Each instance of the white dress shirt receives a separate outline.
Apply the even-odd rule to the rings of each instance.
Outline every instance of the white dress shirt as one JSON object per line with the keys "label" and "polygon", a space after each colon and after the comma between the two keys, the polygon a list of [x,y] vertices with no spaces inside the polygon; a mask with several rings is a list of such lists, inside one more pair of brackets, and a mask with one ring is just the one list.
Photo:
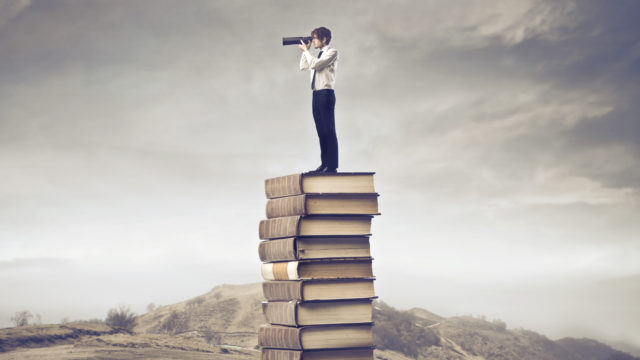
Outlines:
{"label": "white dress shirt", "polygon": [[310,70],[310,78],[313,79],[313,75],[315,71],[315,90],[328,89],[333,89],[335,84],[335,76],[338,60],[338,53],[336,49],[331,48],[327,45],[321,49],[322,53],[319,59],[315,57],[307,50],[302,52],[302,55],[300,61],[300,70]]}

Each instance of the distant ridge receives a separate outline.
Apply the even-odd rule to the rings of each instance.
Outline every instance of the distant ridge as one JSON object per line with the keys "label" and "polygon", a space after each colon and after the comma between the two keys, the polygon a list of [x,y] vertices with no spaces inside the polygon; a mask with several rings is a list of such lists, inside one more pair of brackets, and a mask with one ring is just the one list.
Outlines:
{"label": "distant ridge", "polygon": [[189,338],[193,337],[202,338],[213,344],[224,344],[253,349],[257,344],[257,328],[263,322],[262,307],[261,303],[263,300],[261,283],[253,283],[251,284],[237,285],[225,284],[217,286],[207,293],[194,298],[173,305],[161,306],[153,311],[139,317],[136,332],[155,334],[170,334]]}
{"label": "distant ridge", "polygon": [[[115,334],[103,324],[74,323],[64,324],[34,325],[23,327],[0,329],[0,359],[23,358],[57,360],[68,359],[71,352],[83,359],[104,359],[106,353],[117,354],[119,359],[170,358],[190,360],[219,359],[235,360],[246,359],[258,359],[260,352],[256,349],[258,324],[264,323],[261,307],[261,283],[240,285],[220,285],[203,295],[171,305],[161,306],[146,314],[139,316],[136,334]],[[410,360],[414,359],[445,360],[640,360],[632,356],[592,339],[565,338],[555,341],[529,330],[508,329],[505,323],[498,321],[488,321],[468,316],[445,318],[418,307],[407,311],[397,310],[381,302],[377,302],[374,308],[375,334],[378,339],[374,357],[378,360]]]}
{"label": "distant ridge", "polygon": [[[382,332],[392,340],[384,344],[377,342],[376,359],[401,360],[417,359],[490,360],[640,360],[632,356],[592,339],[565,338],[554,341],[533,331],[510,329],[501,321],[492,322],[468,316],[446,318],[420,308],[414,308],[407,311],[400,311],[378,301],[374,313],[374,334]],[[261,283],[240,285],[219,285],[204,295],[172,305],[163,306],[140,317],[136,332],[163,333],[162,324],[174,312],[185,319],[185,325],[175,335],[185,337],[209,337],[212,344],[225,344],[250,349],[257,345],[257,328],[264,320],[261,307],[262,296]],[[411,344],[434,343],[416,348],[416,357],[409,356]],[[396,335],[420,334],[421,338],[402,338]]]}

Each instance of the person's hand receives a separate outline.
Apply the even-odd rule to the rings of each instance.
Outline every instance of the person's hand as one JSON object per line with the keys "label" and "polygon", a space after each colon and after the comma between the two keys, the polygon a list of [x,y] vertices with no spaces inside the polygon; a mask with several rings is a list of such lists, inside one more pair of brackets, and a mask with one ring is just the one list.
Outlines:
{"label": "person's hand", "polygon": [[301,45],[298,45],[301,51],[306,51],[310,48],[311,42],[311,41],[305,44],[303,40],[300,40]]}

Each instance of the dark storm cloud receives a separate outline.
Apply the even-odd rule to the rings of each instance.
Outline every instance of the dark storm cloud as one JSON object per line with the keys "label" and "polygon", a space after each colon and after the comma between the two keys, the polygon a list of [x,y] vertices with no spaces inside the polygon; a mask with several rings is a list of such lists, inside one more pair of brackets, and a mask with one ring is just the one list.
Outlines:
{"label": "dark storm cloud", "polygon": [[579,125],[566,135],[568,148],[582,150],[589,154],[591,149],[624,146],[620,151],[612,153],[611,157],[595,158],[590,161],[583,161],[577,164],[575,168],[576,172],[597,179],[613,187],[640,189],[640,122],[639,118],[640,110],[640,104],[620,101],[614,111],[603,116],[596,122],[587,122]]}
{"label": "dark storm cloud", "polygon": [[[638,2],[626,1],[613,6],[600,2],[577,2],[573,8],[566,2],[540,7],[534,6],[515,19],[526,29],[521,32],[514,30],[515,23],[505,26],[505,31],[483,37],[477,34],[494,18],[481,16],[470,27],[463,23],[451,25],[445,36],[431,33],[428,25],[418,26],[409,21],[403,24],[400,17],[390,19],[389,23],[413,29],[396,36],[383,25],[374,26],[380,17],[389,18],[388,14],[370,18],[374,36],[382,46],[374,47],[379,67],[386,66],[383,75],[362,79],[360,90],[371,87],[385,96],[380,107],[399,103],[410,109],[396,109],[394,122],[403,123],[405,142],[419,150],[435,137],[456,132],[464,127],[474,137],[470,124],[477,124],[476,137],[492,126],[504,127],[488,138],[489,146],[477,149],[490,164],[491,159],[503,159],[492,165],[492,171],[511,172],[536,168],[536,164],[548,168],[562,167],[572,175],[587,177],[607,187],[620,188],[638,188],[640,160],[640,123],[637,119],[640,76],[639,66],[640,45],[637,41],[640,28],[634,16],[640,9]],[[412,109],[435,96],[448,92],[462,94],[454,106],[439,115]],[[549,15],[552,26],[536,27],[536,18],[541,15]],[[425,24],[429,22],[429,11],[423,14]],[[589,161],[595,152],[599,154],[597,161]],[[418,4],[412,7],[415,13],[421,13]],[[527,98],[526,102],[517,98],[522,95]],[[509,36],[509,30],[520,36]],[[398,98],[399,92],[408,98]],[[608,165],[599,164],[604,159]]]}
{"label": "dark storm cloud", "polygon": [[[518,64],[539,70],[531,74],[552,85],[551,92],[562,93],[588,89],[594,94],[601,93],[611,101],[611,111],[590,120],[577,122],[576,126],[562,129],[551,139],[560,143],[556,154],[559,158],[575,160],[573,171],[601,182],[607,186],[640,189],[640,122],[638,116],[640,108],[636,100],[640,94],[640,43],[638,39],[640,25],[634,15],[640,11],[640,3],[629,1],[613,5],[600,2],[580,2],[576,10],[581,12],[582,21],[569,31],[565,31],[559,41],[528,40],[517,45]],[[624,147],[625,156],[618,158],[620,154],[612,153],[611,157],[586,161],[578,155],[582,153],[591,157],[594,149],[606,149],[613,146]],[[619,167],[610,165],[619,162]]]}

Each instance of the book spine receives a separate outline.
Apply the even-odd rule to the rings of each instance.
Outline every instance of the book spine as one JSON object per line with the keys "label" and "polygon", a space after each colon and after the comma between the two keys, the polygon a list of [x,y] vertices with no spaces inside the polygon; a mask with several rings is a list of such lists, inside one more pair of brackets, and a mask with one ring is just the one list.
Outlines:
{"label": "book spine", "polygon": [[265,241],[260,242],[259,247],[259,254],[260,260],[264,262],[283,261],[290,261],[297,260],[296,243],[296,238],[286,238],[284,239]]}
{"label": "book spine", "polygon": [[259,238],[263,240],[297,236],[299,231],[300,216],[292,216],[288,217],[284,217],[264,220],[260,220],[259,231]]}
{"label": "book spine", "polygon": [[306,215],[306,195],[297,195],[295,196],[290,196],[272,199],[268,200],[266,206],[266,216],[268,219],[280,217],[302,215]]}
{"label": "book spine", "polygon": [[264,303],[263,309],[263,313],[266,318],[268,323],[273,324],[294,326],[298,326],[297,319],[297,311],[298,303],[294,301],[290,301],[286,302],[282,301],[277,302],[272,302]]}
{"label": "book spine", "polygon": [[262,349],[261,360],[302,360],[302,351],[289,350],[277,349],[268,349],[264,348],[266,349]]}
{"label": "book spine", "polygon": [[263,263],[261,268],[262,272],[262,275],[265,280],[298,280],[298,261],[292,261],[289,262]]}
{"label": "book spine", "polygon": [[266,324],[261,326],[258,333],[258,342],[259,346],[271,348],[280,348],[287,349],[302,350],[302,346],[300,337],[300,333],[302,328],[273,325]]}
{"label": "book spine", "polygon": [[302,293],[303,281],[267,281],[262,284],[264,298],[270,301],[279,300],[302,300]]}
{"label": "book spine", "polygon": [[265,189],[266,197],[270,199],[272,198],[302,194],[302,174],[295,174],[291,175],[273,178],[265,180]]}

